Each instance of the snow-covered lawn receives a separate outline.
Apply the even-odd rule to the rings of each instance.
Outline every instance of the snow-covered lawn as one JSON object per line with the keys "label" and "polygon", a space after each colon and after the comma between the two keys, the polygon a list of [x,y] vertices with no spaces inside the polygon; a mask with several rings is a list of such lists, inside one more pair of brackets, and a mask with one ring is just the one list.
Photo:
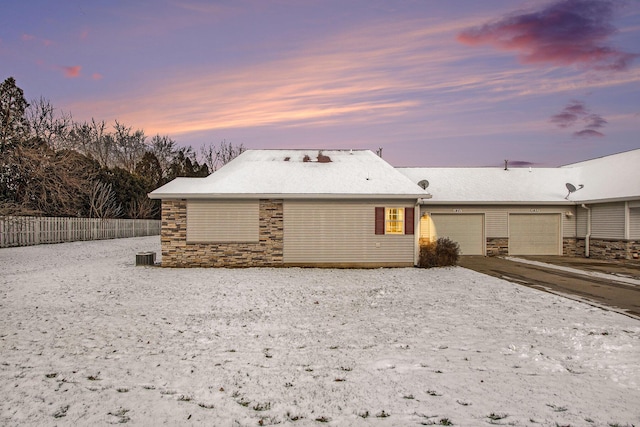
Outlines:
{"label": "snow-covered lawn", "polygon": [[139,238],[6,249],[0,250],[0,330],[0,425],[98,425],[110,423],[185,425],[250,426],[282,424],[403,426],[424,424],[467,426],[490,425],[599,426],[640,424],[640,321],[460,268],[347,270],[320,269],[171,269],[135,266],[135,252],[159,249],[159,237]]}

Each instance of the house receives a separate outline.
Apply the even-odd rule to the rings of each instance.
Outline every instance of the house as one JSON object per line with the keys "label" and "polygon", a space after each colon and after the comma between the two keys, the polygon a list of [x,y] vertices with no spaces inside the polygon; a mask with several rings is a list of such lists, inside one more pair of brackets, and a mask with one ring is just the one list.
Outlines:
{"label": "house", "polygon": [[561,255],[627,259],[638,258],[640,250],[640,149],[555,168],[485,168],[397,168],[416,183],[422,180],[429,181],[428,189],[433,197],[421,205],[419,230],[422,238],[448,237],[460,244],[462,253],[468,255]]}
{"label": "house", "polygon": [[369,150],[248,150],[206,178],[179,178],[152,192],[149,197],[162,200],[162,265],[176,267],[199,266],[338,266],[347,267],[414,266],[418,239],[415,233],[417,201],[428,193]]}
{"label": "house", "polygon": [[162,200],[162,264],[174,267],[207,266],[294,266],[391,267],[416,265],[420,240],[447,237],[460,243],[463,255],[561,255],[606,258],[635,258],[640,251],[640,158],[640,149],[556,168],[456,168],[394,168],[369,150],[248,150],[207,178],[179,178],[150,193],[151,198]]}

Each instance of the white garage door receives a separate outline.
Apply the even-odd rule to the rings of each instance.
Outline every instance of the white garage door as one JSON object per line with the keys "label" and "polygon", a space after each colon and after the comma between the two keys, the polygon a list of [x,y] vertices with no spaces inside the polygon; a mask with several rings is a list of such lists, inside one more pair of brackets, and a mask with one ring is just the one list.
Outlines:
{"label": "white garage door", "polygon": [[436,238],[446,237],[459,244],[462,255],[483,255],[485,246],[484,233],[484,214],[432,214],[431,218],[433,222],[431,235]]}
{"label": "white garage door", "polygon": [[557,214],[509,214],[509,255],[560,255],[560,225],[561,215]]}

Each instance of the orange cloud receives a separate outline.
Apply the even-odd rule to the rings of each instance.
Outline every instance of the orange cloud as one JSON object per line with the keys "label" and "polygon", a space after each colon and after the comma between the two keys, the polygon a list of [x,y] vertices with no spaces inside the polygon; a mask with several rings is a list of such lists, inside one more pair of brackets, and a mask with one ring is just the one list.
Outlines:
{"label": "orange cloud", "polygon": [[63,72],[65,77],[70,78],[76,78],[80,76],[81,68],[83,67],[79,66],[61,66],[60,68]]}

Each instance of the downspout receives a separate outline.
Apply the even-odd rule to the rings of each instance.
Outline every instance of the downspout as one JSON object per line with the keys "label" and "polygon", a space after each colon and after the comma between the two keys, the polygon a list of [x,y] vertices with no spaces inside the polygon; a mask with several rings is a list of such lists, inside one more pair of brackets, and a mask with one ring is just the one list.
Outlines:
{"label": "downspout", "polygon": [[591,208],[587,207],[584,203],[580,206],[588,211],[587,224],[587,232],[585,236],[585,257],[588,258],[590,257],[590,252],[589,248],[590,248],[591,226]]}

